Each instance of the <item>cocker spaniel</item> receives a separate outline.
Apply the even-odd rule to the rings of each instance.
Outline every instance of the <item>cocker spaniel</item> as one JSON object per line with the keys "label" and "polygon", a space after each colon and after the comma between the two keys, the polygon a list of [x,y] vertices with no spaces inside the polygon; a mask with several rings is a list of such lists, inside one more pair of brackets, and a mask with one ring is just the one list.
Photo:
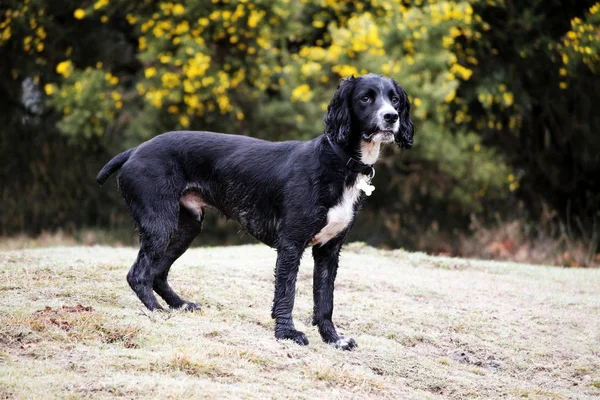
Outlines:
{"label": "cocker spaniel", "polygon": [[324,120],[325,134],[308,141],[271,142],[244,136],[207,132],[180,131],[164,133],[116,156],[104,166],[96,180],[102,185],[119,167],[118,185],[139,230],[140,251],[127,276],[128,284],[149,310],[162,310],[154,291],[172,308],[192,310],[200,309],[197,304],[183,299],[169,286],[167,278],[171,265],[185,252],[192,241],[201,231],[205,210],[212,209],[236,221],[252,236],[276,250],[275,287],[272,316],[275,320],[275,338],[290,339],[301,345],[309,344],[305,334],[295,329],[292,317],[298,269],[304,250],[311,245],[314,259],[314,298],[313,325],[317,325],[323,341],[348,351],[357,345],[353,339],[339,335],[332,321],[334,284],[340,251],[367,193],[373,189],[370,183],[381,145],[394,142],[402,148],[411,148],[413,141],[413,125],[409,116],[409,101],[402,87],[387,77],[370,74],[356,78],[351,77],[341,82],[328,107]]}

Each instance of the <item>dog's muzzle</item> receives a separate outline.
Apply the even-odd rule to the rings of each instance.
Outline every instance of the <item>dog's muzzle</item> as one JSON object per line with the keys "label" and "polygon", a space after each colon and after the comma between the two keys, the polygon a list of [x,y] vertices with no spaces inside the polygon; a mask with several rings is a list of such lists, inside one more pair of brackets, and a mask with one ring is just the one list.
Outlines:
{"label": "dog's muzzle", "polygon": [[371,133],[362,133],[362,139],[367,142],[375,141],[383,143],[391,143],[395,141],[396,134],[391,130],[376,130]]}

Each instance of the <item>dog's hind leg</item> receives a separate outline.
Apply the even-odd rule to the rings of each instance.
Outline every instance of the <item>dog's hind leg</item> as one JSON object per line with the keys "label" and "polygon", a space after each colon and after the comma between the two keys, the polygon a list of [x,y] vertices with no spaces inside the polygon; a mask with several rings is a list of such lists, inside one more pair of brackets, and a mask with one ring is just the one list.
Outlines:
{"label": "dog's hind leg", "polygon": [[160,262],[162,254],[151,250],[152,246],[147,243],[150,240],[140,237],[140,243],[141,247],[137,257],[127,275],[127,280],[130,286],[137,296],[150,311],[163,310],[163,308],[158,302],[154,295],[152,286],[154,280],[155,272],[153,272],[153,266]]}
{"label": "dog's hind leg", "polygon": [[[151,311],[163,309],[154,295],[153,290],[153,282],[158,274],[161,261],[166,252],[172,235],[177,228],[177,211],[170,210],[167,204],[164,211],[161,215],[153,216],[153,220],[140,221],[138,224],[140,232],[140,249],[136,260],[127,275],[127,280],[130,286],[145,306]],[[177,207],[176,202],[173,206]]]}
{"label": "dog's hind leg", "polygon": [[171,240],[165,252],[156,269],[157,274],[154,279],[153,286],[154,291],[164,299],[171,308],[184,309],[191,311],[200,309],[200,306],[195,303],[184,300],[175,293],[168,283],[167,279],[169,271],[172,265],[187,249],[196,236],[201,232],[203,217],[203,210],[199,209],[191,211],[183,207],[180,211],[177,231],[172,235]]}
{"label": "dog's hind leg", "polygon": [[278,339],[290,339],[301,345],[308,345],[308,340],[305,334],[295,329],[292,317],[292,312],[294,304],[296,282],[300,261],[305,247],[291,243],[280,243],[277,247],[277,259],[275,275],[275,294],[272,312],[272,318],[276,319],[275,330],[275,337]]}
{"label": "dog's hind leg", "polygon": [[314,264],[313,287],[314,306],[313,315],[313,325],[317,325],[321,336],[324,342],[331,344],[338,348],[346,350],[350,350],[357,346],[356,342],[352,339],[338,334],[332,321],[334,284],[337,272],[339,259],[339,255],[344,239],[337,238],[321,246],[313,246],[313,252]]}

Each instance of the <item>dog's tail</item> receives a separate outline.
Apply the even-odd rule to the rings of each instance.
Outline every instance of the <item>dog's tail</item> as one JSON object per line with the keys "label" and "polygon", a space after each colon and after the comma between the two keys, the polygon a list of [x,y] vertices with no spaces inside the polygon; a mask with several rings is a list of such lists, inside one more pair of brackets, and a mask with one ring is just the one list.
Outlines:
{"label": "dog's tail", "polygon": [[110,176],[115,172],[128,160],[132,153],[136,148],[133,148],[119,154],[109,161],[101,170],[98,174],[96,178],[97,182],[102,186]]}

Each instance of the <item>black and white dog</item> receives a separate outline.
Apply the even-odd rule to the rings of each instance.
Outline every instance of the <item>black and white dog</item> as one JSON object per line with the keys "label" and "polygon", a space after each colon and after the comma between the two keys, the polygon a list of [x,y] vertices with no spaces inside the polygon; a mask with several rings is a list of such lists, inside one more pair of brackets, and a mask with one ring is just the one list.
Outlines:
{"label": "black and white dog", "polygon": [[167,282],[169,270],[174,261],[184,253],[192,241],[201,231],[205,209],[213,209],[236,221],[255,238],[277,250],[274,302],[272,308],[276,338],[292,340],[301,345],[309,344],[305,334],[295,329],[292,317],[296,281],[300,260],[306,248],[312,246],[314,261],[314,304],[313,325],[317,325],[323,341],[343,349],[352,349],[357,345],[353,339],[338,335],[332,321],[334,283],[341,248],[357,215],[374,172],[372,166],[377,159],[382,144],[395,142],[402,148],[411,148],[413,141],[413,126],[409,116],[409,101],[405,92],[394,80],[371,74],[357,78],[351,77],[341,82],[329,105],[324,119],[325,134],[309,141],[271,142],[243,136],[206,132],[179,131],[162,134],[113,158],[98,174],[97,180],[101,185],[119,168],[118,186],[128,205],[139,230],[140,251],[127,276],[128,283],[145,306],[151,310],[162,310],[153,291],[162,297],[171,308],[200,309],[197,304],[184,300],[175,293]]}

